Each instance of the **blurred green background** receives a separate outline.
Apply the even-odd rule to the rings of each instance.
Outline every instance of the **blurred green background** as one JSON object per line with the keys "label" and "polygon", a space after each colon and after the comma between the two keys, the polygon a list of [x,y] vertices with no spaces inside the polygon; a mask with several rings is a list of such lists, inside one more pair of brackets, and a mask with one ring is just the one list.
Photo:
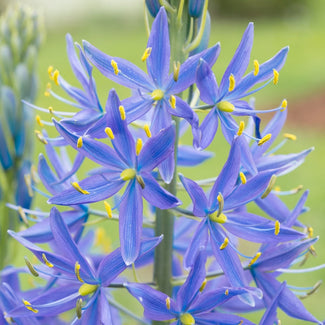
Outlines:
{"label": "blurred green background", "polygon": [[[280,49],[286,45],[290,46],[289,56],[285,66],[280,73],[280,78],[277,86],[270,85],[256,95],[256,106],[260,109],[277,107],[285,97],[288,101],[288,122],[283,132],[295,133],[298,141],[288,143],[280,152],[296,152],[314,146],[315,150],[298,169],[289,174],[278,179],[277,184],[284,190],[293,188],[301,184],[311,191],[307,203],[311,210],[300,217],[302,222],[313,226],[315,235],[322,236],[316,246],[318,258],[310,257],[305,267],[325,263],[325,224],[323,220],[325,212],[324,184],[325,180],[325,101],[325,2],[317,0],[301,1],[289,1],[283,6],[276,0],[271,7],[261,7],[261,1],[237,0],[215,2],[211,0],[210,5],[214,16],[212,25],[211,44],[220,41],[222,50],[214,69],[219,81],[236,48],[249,21],[255,21],[255,38],[252,56],[251,67],[254,58],[262,62],[270,58]],[[41,80],[40,85],[40,93],[37,104],[44,107],[52,105],[54,109],[70,111],[72,109],[42,95],[48,81],[47,68],[50,64],[58,69],[63,77],[72,84],[79,86],[72,74],[66,54],[65,43],[65,33],[71,33],[75,41],[80,42],[85,39],[110,55],[123,57],[144,68],[141,57],[146,46],[146,34],[143,21],[143,1],[121,1],[120,6],[116,7],[117,1],[110,0],[58,2],[25,0],[45,14],[46,39],[41,50],[39,66]],[[208,149],[217,153],[216,157],[201,168],[194,171],[185,168],[182,173],[195,179],[215,176],[222,166],[228,153],[228,148],[220,134]],[[325,319],[323,304],[325,297],[325,286],[303,301],[308,308],[320,321]],[[114,87],[122,98],[129,96],[129,91],[107,80],[95,71],[95,76],[100,97],[104,104],[110,87]],[[325,279],[325,270],[307,274],[286,276],[291,285],[313,286],[319,279]],[[306,323],[290,319],[280,313],[282,324],[301,324]],[[292,210],[301,193],[286,199],[288,205]],[[36,151],[44,149],[40,143]],[[42,197],[35,204],[41,204]],[[42,116],[49,121],[50,116]],[[191,142],[190,138],[184,140]]]}

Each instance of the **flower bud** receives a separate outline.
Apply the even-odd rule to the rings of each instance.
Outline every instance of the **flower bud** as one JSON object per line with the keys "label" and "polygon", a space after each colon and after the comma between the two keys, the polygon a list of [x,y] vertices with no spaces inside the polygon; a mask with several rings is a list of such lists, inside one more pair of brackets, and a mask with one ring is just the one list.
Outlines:
{"label": "flower bud", "polygon": [[189,14],[191,17],[198,18],[202,15],[203,8],[204,6],[204,2],[207,0],[189,0],[188,9]]}
{"label": "flower bud", "polygon": [[[211,24],[211,20],[209,12],[207,12],[205,26],[201,41],[200,42],[199,46],[193,50],[190,54],[190,56],[191,56],[200,52],[206,49],[207,49],[209,41],[210,36]],[[199,19],[198,24],[200,26],[198,26],[200,29],[201,20],[202,19]]]}
{"label": "flower bud", "polygon": [[160,7],[161,7],[160,2],[159,0],[146,0],[146,5],[152,17],[156,17],[157,13],[158,14]]}

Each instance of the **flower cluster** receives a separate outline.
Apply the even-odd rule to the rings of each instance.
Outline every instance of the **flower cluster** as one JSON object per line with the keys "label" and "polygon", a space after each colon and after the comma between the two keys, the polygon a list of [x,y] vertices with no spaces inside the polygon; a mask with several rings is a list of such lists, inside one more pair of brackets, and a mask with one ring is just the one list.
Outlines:
{"label": "flower cluster", "polygon": [[[0,304],[4,323],[31,324],[122,324],[124,316],[132,317],[132,323],[192,325],[223,324],[254,324],[238,314],[264,309],[259,325],[278,323],[277,308],[281,309],[291,317],[321,324],[304,306],[285,281],[278,278],[314,251],[315,238],[310,227],[304,225],[297,219],[304,210],[308,192],[304,193],[291,212],[279,196],[296,193],[298,189],[285,193],[274,187],[277,178],[299,166],[312,149],[293,154],[274,154],[286,141],[296,137],[288,133],[278,146],[269,149],[281,131],[287,115],[286,99],[275,109],[259,111],[245,98],[271,83],[277,84],[280,70],[284,64],[288,51],[287,46],[261,65],[255,59],[253,70],[247,73],[253,41],[253,23],[249,24],[235,53],[218,85],[212,69],[220,52],[220,44],[207,48],[208,22],[207,1],[182,1],[178,9],[166,1],[149,1],[145,3],[149,13],[154,17],[148,42],[142,58],[146,63],[147,73],[128,61],[104,53],[86,41],[80,46],[67,36],[67,52],[73,71],[82,88],[73,87],[53,68],[49,67],[50,78],[65,91],[69,99],[62,98],[49,88],[46,93],[78,109],[78,113],[62,112],[51,109],[52,123],[59,134],[57,138],[50,138],[44,129],[38,136],[45,145],[47,156],[39,155],[38,174],[47,192],[48,203],[61,206],[59,211],[55,206],[48,212],[7,205],[37,222],[32,226],[18,232],[9,229],[9,234],[36,257],[32,262],[26,257],[27,269],[4,268]],[[217,177],[204,180],[193,180],[191,174],[185,176],[177,172],[179,166],[197,166],[215,154],[204,150],[214,140],[219,121],[225,138],[230,146],[228,157]],[[92,69],[97,68],[105,77],[132,90],[131,97],[120,100],[115,90],[110,89],[105,106],[100,103]],[[114,229],[113,222],[118,220],[119,247],[114,250],[107,243],[103,228],[87,226],[105,221]],[[42,277],[45,285],[26,291],[20,290],[17,274],[28,271],[35,277]],[[121,292],[130,293],[144,308],[144,318],[117,301]],[[150,266],[154,268],[153,280],[139,281],[137,269]],[[179,140],[187,127],[192,128],[193,146],[179,146]],[[98,167],[89,171],[87,176],[78,181],[77,176],[86,159]],[[275,111],[273,119],[261,131],[259,113]],[[243,253],[242,241],[255,243],[256,252],[247,256]],[[187,42],[178,55],[179,40],[171,37],[176,32],[187,37]],[[66,151],[68,147],[77,152],[72,164]],[[251,212],[248,204],[261,207],[261,215]],[[197,112],[206,110],[208,114],[201,122]],[[190,196],[191,206],[181,202],[186,200]],[[105,248],[99,252],[95,248],[96,244]],[[28,103],[36,109],[46,110]],[[63,314],[72,309],[74,313]]]}

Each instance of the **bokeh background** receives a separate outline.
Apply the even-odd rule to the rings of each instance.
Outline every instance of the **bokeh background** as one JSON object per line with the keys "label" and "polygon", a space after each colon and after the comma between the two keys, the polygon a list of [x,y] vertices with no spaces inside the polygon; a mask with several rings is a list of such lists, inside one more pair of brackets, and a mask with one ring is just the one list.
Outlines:
{"label": "bokeh background", "polygon": [[[221,54],[214,68],[217,78],[220,79],[236,48],[249,21],[255,21],[255,37],[252,58],[262,62],[270,58],[280,49],[286,45],[290,46],[289,55],[285,66],[280,73],[280,78],[277,86],[270,85],[256,95],[256,105],[259,109],[276,107],[286,97],[289,111],[287,124],[283,131],[297,135],[297,141],[288,143],[281,152],[297,152],[310,147],[316,148],[307,158],[304,164],[289,175],[279,178],[277,184],[284,190],[290,189],[302,184],[310,193],[307,203],[311,210],[301,216],[300,220],[314,228],[314,233],[321,237],[316,246],[317,258],[310,257],[304,267],[309,267],[325,263],[325,142],[325,2],[318,0],[273,0],[269,1],[251,0],[210,0],[210,11],[213,17],[211,36],[211,44],[221,41]],[[26,0],[22,2],[37,10],[44,16],[45,38],[41,51],[39,65],[40,79],[40,93],[37,104],[44,107],[52,106],[60,110],[72,110],[57,102],[53,102],[43,95],[48,78],[47,67],[52,65],[59,70],[66,80],[77,86],[66,55],[65,42],[65,34],[70,33],[76,42],[81,42],[84,38],[110,55],[123,57],[140,66],[143,64],[140,59],[146,46],[147,37],[143,21],[144,1],[140,0],[51,0]],[[228,148],[219,135],[208,149],[217,153],[216,159],[205,164],[203,168],[194,172],[185,169],[183,173],[196,179],[216,175],[221,168],[228,153]],[[303,301],[309,310],[320,320],[325,320],[324,302],[325,298],[325,286],[321,286],[318,291]],[[318,271],[308,274],[284,276],[291,285],[312,286],[320,279],[325,279],[325,271]],[[104,103],[110,88],[114,87],[122,98],[129,95],[129,91],[103,78],[99,73],[94,73],[100,97]],[[286,198],[287,205],[292,209],[302,193]],[[280,318],[283,324],[302,324],[306,323],[290,319],[280,313]],[[44,198],[36,200],[35,206],[42,206]],[[38,143],[36,152],[43,150],[42,145]],[[50,120],[50,115],[42,117]],[[266,115],[265,121],[271,117]],[[184,141],[191,141],[190,137]]]}

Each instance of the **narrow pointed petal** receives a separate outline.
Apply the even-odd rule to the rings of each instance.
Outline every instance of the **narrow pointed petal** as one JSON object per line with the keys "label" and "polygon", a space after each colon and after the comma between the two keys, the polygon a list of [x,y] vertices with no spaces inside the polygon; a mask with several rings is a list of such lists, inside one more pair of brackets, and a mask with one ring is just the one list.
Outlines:
{"label": "narrow pointed petal", "polygon": [[302,195],[297,204],[291,213],[291,214],[287,219],[285,222],[285,225],[289,227],[291,227],[294,225],[295,225],[297,219],[302,212],[309,193],[309,190],[306,190]]}
{"label": "narrow pointed petal", "polygon": [[128,98],[123,100],[122,100],[121,104],[124,106],[126,114],[126,119],[128,123],[130,123],[140,118],[144,115],[153,107],[154,101],[151,97],[145,94],[140,94]]}
{"label": "narrow pointed petal", "polygon": [[238,142],[239,140],[239,144],[241,152],[241,162],[242,166],[247,172],[253,176],[254,176],[258,173],[257,168],[252,153],[246,138],[244,137],[246,136],[240,136]]}
{"label": "narrow pointed petal", "polygon": [[172,124],[172,117],[169,113],[165,108],[163,101],[158,101],[155,108],[153,114],[151,121],[151,126],[150,128],[153,135],[157,134],[162,130],[168,127]]}
{"label": "narrow pointed petal", "polygon": [[208,147],[211,143],[213,140],[218,129],[218,114],[215,108],[212,108],[208,114],[204,119],[201,125],[200,126],[200,138],[198,139],[194,139],[194,142],[198,144],[195,145],[200,149],[204,149]]}
{"label": "narrow pointed petal", "polygon": [[162,179],[166,184],[170,184],[170,183],[172,180],[174,175],[175,165],[175,158],[174,149],[167,157],[166,159],[162,161],[160,165],[158,167],[160,175]]}
{"label": "narrow pointed petal", "polygon": [[205,151],[199,151],[195,150],[192,146],[181,145],[178,150],[178,155],[177,159],[178,165],[183,166],[190,166],[188,167],[196,166],[213,157],[214,153],[213,152]]}

